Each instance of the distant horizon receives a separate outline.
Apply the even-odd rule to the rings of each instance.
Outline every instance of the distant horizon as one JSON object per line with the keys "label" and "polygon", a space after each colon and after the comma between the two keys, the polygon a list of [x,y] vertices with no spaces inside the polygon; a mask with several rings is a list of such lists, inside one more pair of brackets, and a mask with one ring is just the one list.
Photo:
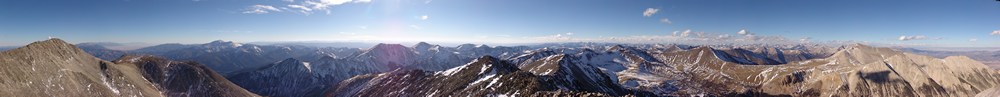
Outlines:
{"label": "distant horizon", "polygon": [[[716,45],[720,44],[696,44],[674,43],[620,43],[598,42],[559,42],[537,43],[522,43],[510,44],[512,43],[504,44],[479,43],[437,42],[428,42],[424,41],[414,42],[392,42],[358,41],[353,42],[343,41],[272,41],[250,42],[243,42],[223,40],[216,40],[199,43],[153,43],[131,42],[127,43],[109,42],[74,42],[58,38],[69,43],[77,45],[85,43],[109,43],[120,44],[123,46],[104,46],[110,49],[126,51],[166,44],[198,45],[210,43],[216,41],[223,41],[243,44],[266,45],[277,45],[288,44],[305,46],[324,47],[336,47],[359,48],[368,48],[380,44],[398,44],[409,47],[420,42],[425,42],[434,45],[440,45],[446,47],[457,47],[461,45],[467,44],[495,46],[505,46],[509,47],[518,46],[537,46],[541,45],[564,44],[589,43],[600,44],[613,44],[636,45],[668,44],[689,45],[695,46]],[[848,45],[858,43],[865,45],[880,47],[901,48],[912,48],[921,50],[938,51],[1000,51],[1000,47],[948,47],[926,46],[898,46],[890,44],[867,43],[859,42],[843,42],[835,43],[831,44],[810,43],[788,44],[770,44],[773,45],[825,45],[829,46],[834,45]],[[354,44],[352,45],[324,46],[314,46],[320,44],[327,44],[331,45],[336,44]],[[0,48],[10,48],[21,47],[25,45],[15,45],[11,46],[0,46]],[[763,45],[761,44],[742,44],[745,45]],[[44,40],[33,41],[35,42],[49,40],[48,38]],[[315,44],[313,45],[300,45],[302,44]]]}

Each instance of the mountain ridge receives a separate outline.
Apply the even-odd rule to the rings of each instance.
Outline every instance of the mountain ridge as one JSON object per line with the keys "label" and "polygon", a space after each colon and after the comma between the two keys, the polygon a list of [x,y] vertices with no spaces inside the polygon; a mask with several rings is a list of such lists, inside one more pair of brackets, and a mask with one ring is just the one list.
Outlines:
{"label": "mountain ridge", "polygon": [[[0,91],[0,95],[41,96],[151,96],[155,97],[164,96],[171,96],[171,94],[163,94],[162,92],[165,87],[187,87],[194,84],[169,85],[158,85],[146,79],[138,65],[130,64],[113,63],[108,61],[104,61],[89,54],[79,48],[60,39],[56,38],[47,40],[34,42],[26,46],[6,51],[0,52],[0,63],[4,64],[0,71],[0,77],[5,78],[0,80],[0,87],[5,89]],[[247,92],[243,92],[245,96],[255,96],[257,95]],[[205,96],[223,96],[225,95],[205,94]],[[183,95],[192,92],[182,92]],[[217,88],[205,88],[208,89],[219,89]],[[238,92],[226,92],[229,93],[240,93]],[[234,88],[238,90],[243,90],[240,88]]]}

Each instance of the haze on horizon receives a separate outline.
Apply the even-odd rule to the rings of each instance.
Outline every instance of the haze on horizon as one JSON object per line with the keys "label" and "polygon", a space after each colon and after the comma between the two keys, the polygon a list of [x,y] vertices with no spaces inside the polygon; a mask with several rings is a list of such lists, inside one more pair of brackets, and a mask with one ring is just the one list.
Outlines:
{"label": "haze on horizon", "polygon": [[821,1],[778,0],[743,0],[733,1],[711,0],[662,0],[648,1],[570,0],[511,0],[495,1],[473,0],[235,0],[0,0],[0,46],[11,46],[22,45],[52,37],[78,42],[204,43],[216,40],[228,40],[240,42],[297,41],[366,42],[398,42],[503,43],[597,42],[620,43],[806,43],[838,41],[858,42],[896,46],[954,47],[1000,47],[1000,8],[1000,2],[992,0],[955,0],[879,1],[855,0]]}

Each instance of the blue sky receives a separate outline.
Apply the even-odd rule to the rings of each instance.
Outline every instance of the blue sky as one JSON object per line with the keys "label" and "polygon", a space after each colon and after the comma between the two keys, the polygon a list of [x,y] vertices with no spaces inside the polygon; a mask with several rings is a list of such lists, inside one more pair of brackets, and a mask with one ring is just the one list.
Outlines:
{"label": "blue sky", "polygon": [[[563,0],[338,0],[1,0],[0,5],[0,45],[21,45],[53,36],[73,42],[135,42],[158,43],[203,43],[218,39],[242,42],[269,41],[357,41],[402,42],[426,41],[435,42],[507,43],[577,42],[666,43],[760,43],[783,42],[796,43],[834,41],[848,41],[907,46],[967,47],[1000,46],[1000,2],[993,0],[770,0]],[[744,29],[749,33],[738,33]]]}

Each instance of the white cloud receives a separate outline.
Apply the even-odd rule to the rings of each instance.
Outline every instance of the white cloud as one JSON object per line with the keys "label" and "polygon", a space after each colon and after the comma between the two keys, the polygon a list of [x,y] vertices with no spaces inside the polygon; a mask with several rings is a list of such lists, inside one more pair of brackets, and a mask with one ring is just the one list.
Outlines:
{"label": "white cloud", "polygon": [[660,22],[670,24],[672,24],[672,20],[671,22],[668,18],[662,18],[660,21]]}
{"label": "white cloud", "polygon": [[301,5],[287,5],[288,7],[298,9],[300,13],[306,14],[307,15],[312,13],[312,11],[311,13],[312,9],[308,7]]}
{"label": "white cloud", "polygon": [[741,30],[737,32],[737,34],[742,35],[746,35],[751,34],[747,31],[745,30],[747,29],[741,29]]}
{"label": "white cloud", "polygon": [[286,5],[291,8],[295,8],[307,11],[311,11],[312,9],[308,7],[301,5]]}
{"label": "white cloud", "polygon": [[428,15],[424,15],[419,18],[422,20],[427,20],[429,18]]}
{"label": "white cloud", "polygon": [[[288,5],[288,7],[293,8],[299,12],[308,15],[314,13],[314,11],[326,12],[326,14],[330,14],[331,13],[329,9],[332,5],[333,6],[350,3],[368,3],[372,1],[370,0],[305,0],[298,4],[294,4]],[[281,0],[283,1],[290,2],[294,2],[294,0]],[[268,12],[264,12],[262,13],[266,13]]]}
{"label": "white cloud", "polygon": [[365,26],[359,26],[360,29],[367,29],[369,27]]}
{"label": "white cloud", "polygon": [[[685,37],[689,36],[689,34],[693,31],[689,29],[686,30],[685,29],[682,33],[681,31],[679,37]],[[675,30],[674,35],[675,36],[679,36],[676,34],[678,34]]]}
{"label": "white cloud", "polygon": [[318,1],[307,1],[303,2],[307,5],[309,5],[314,9],[326,9],[331,6],[338,5],[351,2],[353,0],[320,0]]}
{"label": "white cloud", "polygon": [[571,32],[567,32],[567,33],[564,34],[566,35],[571,35],[575,34]]}
{"label": "white cloud", "polygon": [[248,14],[263,14],[268,13],[273,11],[274,12],[278,12],[282,11],[272,6],[266,5],[253,5],[252,7],[251,5],[248,11],[244,11],[243,13]]}
{"label": "white cloud", "polygon": [[991,33],[989,34],[991,35],[1000,35],[1000,30],[995,30]]}
{"label": "white cloud", "polygon": [[648,17],[649,17],[657,13],[659,9],[652,8],[648,8],[643,12],[643,16]]}
{"label": "white cloud", "polygon": [[973,38],[968,40],[971,42],[974,42],[979,41],[977,40],[979,39]]}
{"label": "white cloud", "polygon": [[905,36],[901,36],[897,39],[901,41],[916,40],[920,40],[925,39],[928,37],[920,35],[916,36],[907,36],[903,35]]}

